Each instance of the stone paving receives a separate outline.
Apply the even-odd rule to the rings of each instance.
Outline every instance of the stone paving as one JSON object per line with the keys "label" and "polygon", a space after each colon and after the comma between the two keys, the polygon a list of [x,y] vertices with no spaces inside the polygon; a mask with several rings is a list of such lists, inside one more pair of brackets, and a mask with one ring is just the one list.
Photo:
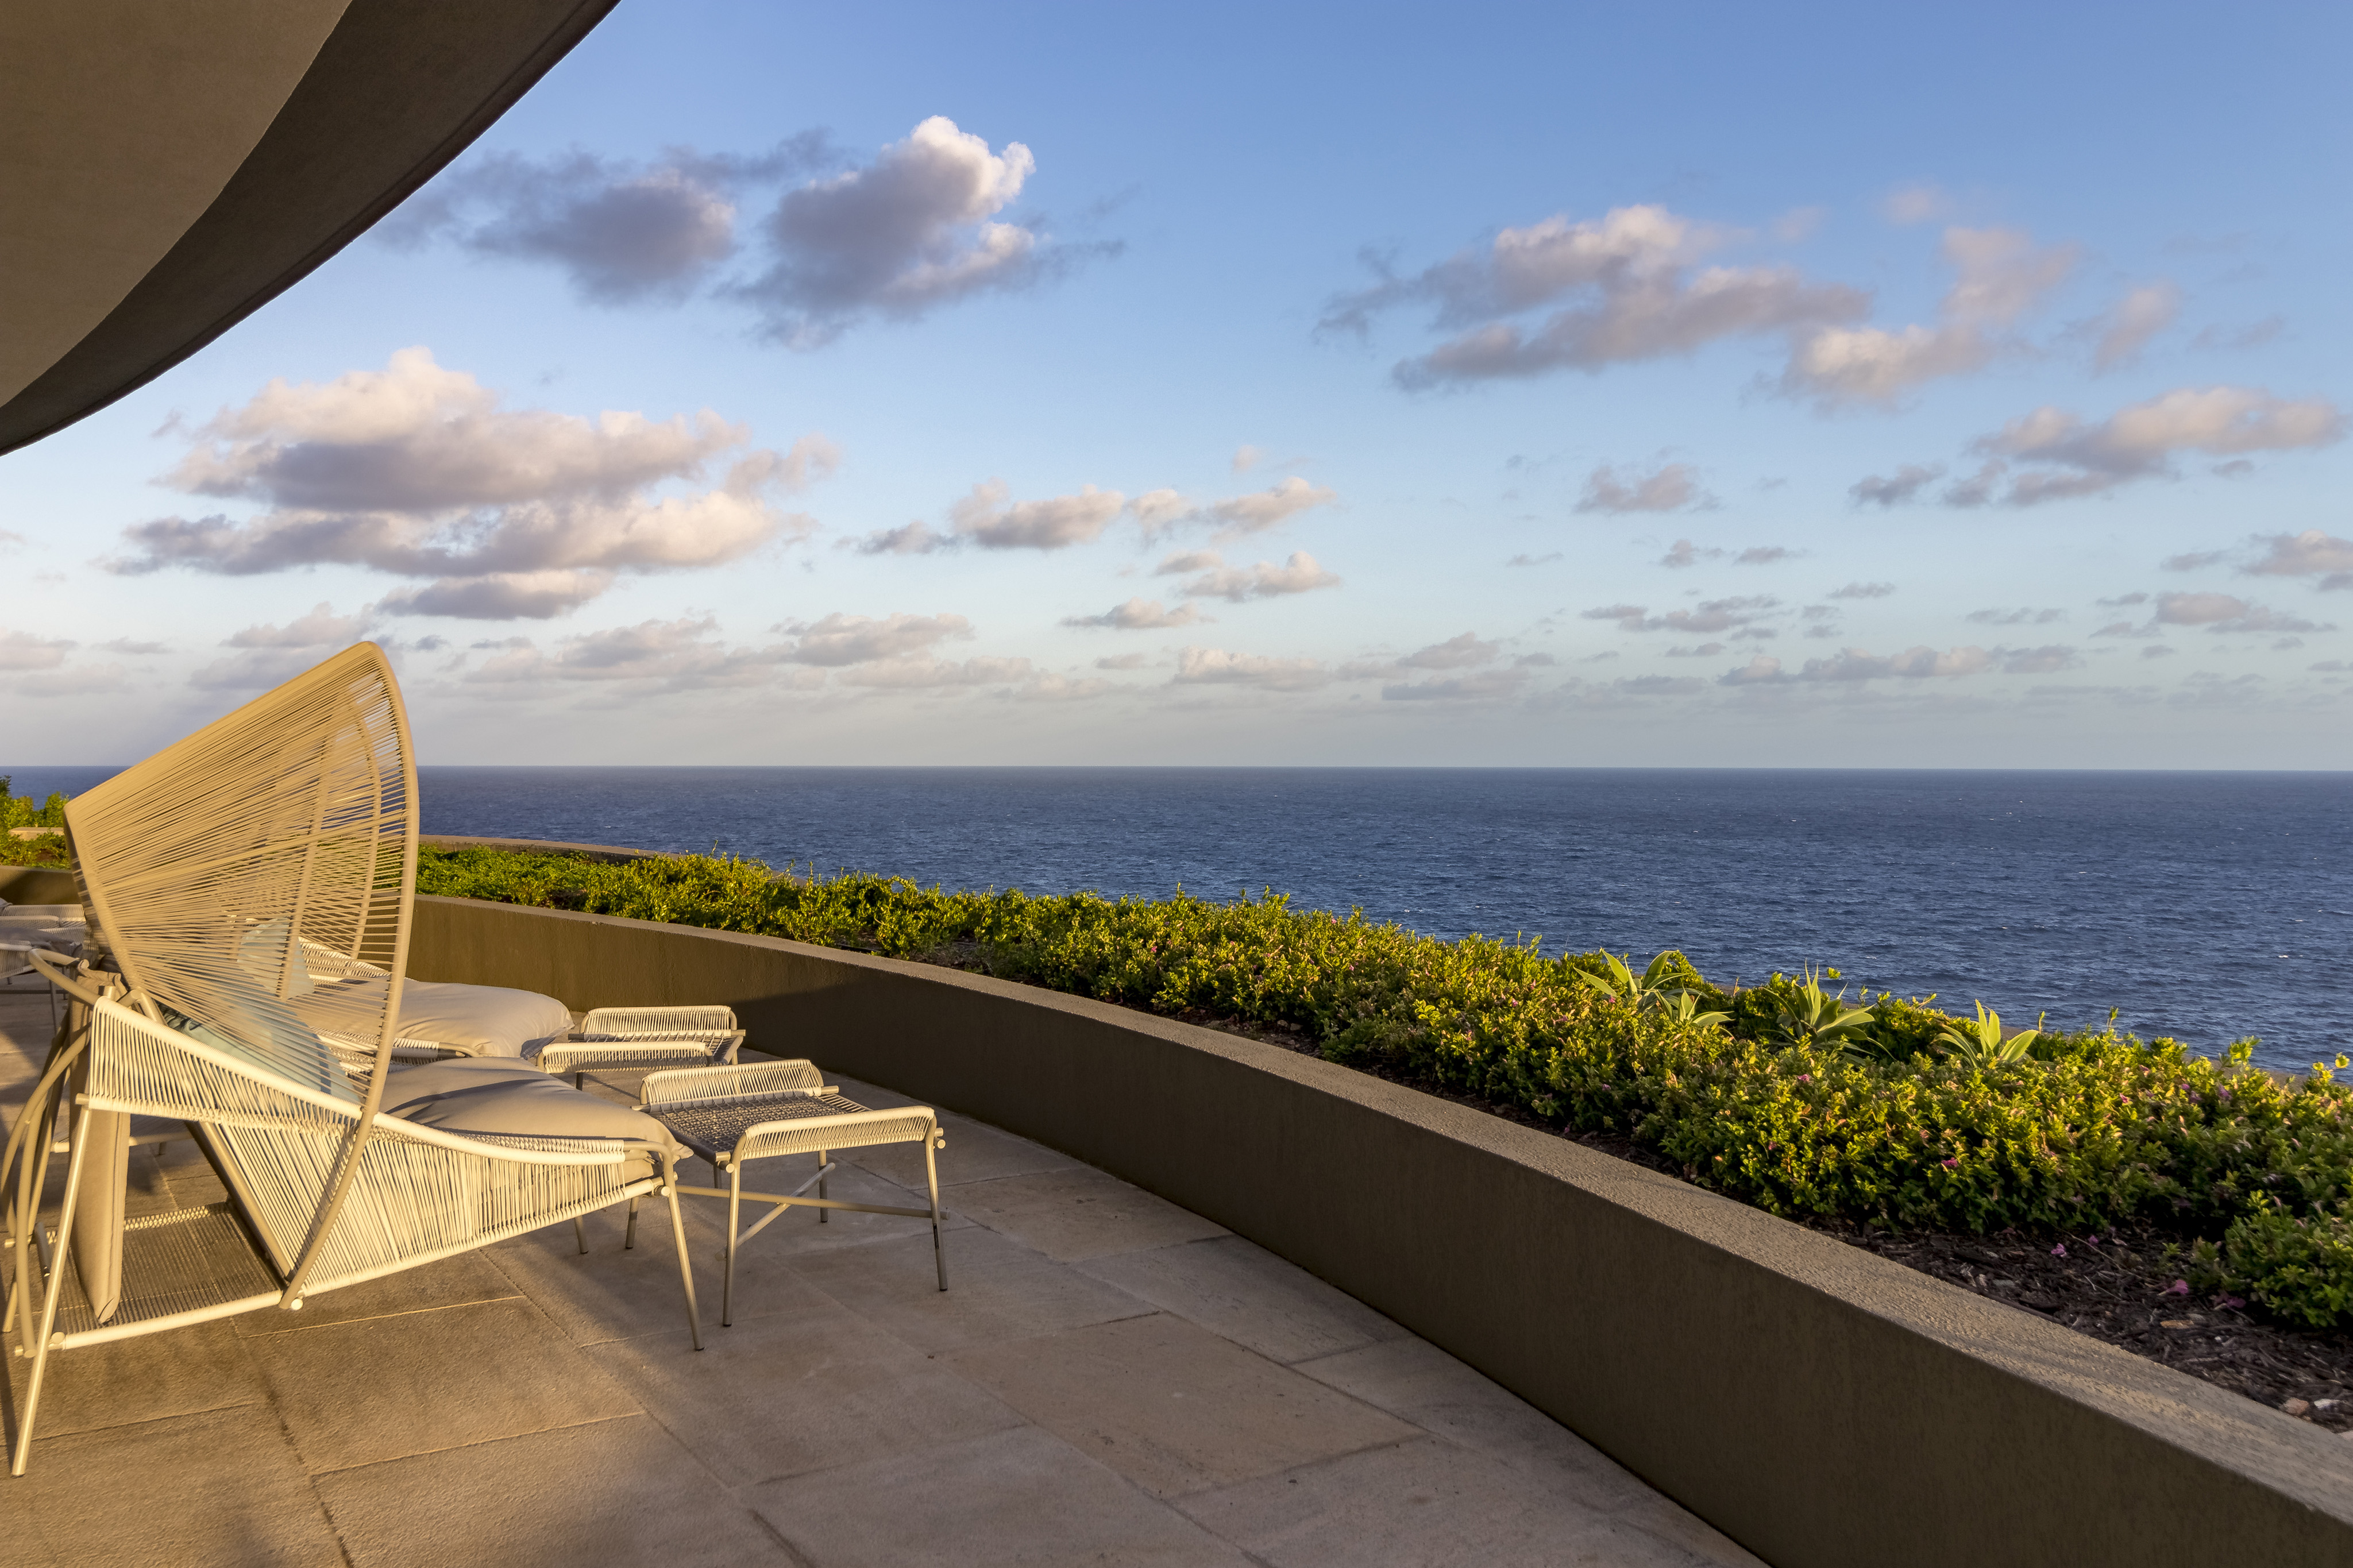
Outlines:
{"label": "stone paving", "polygon": [[[627,1252],[617,1215],[593,1216],[585,1257],[566,1225],[306,1304],[54,1357],[28,1476],[0,1483],[0,1562],[14,1564],[1167,1564],[1752,1565],[1757,1560],[1546,1417],[1377,1313],[1223,1228],[1050,1150],[943,1110],[949,1293],[934,1289],[928,1226],[887,1216],[787,1215],[748,1246],[739,1259],[734,1327],[717,1326],[721,1205],[688,1202],[708,1351],[690,1350],[666,1215],[649,1207]],[[14,1118],[48,1038],[47,1001],[24,980],[0,991],[0,1100]],[[185,1140],[132,1158],[133,1212],[195,1206],[224,1196],[200,1153]],[[908,1205],[923,1185],[918,1149],[868,1151],[836,1178],[835,1196]],[[871,1106],[907,1102],[889,1091],[843,1079],[843,1092]],[[28,1363],[10,1354],[12,1426]],[[631,1080],[615,1074],[600,1089],[627,1099]]]}

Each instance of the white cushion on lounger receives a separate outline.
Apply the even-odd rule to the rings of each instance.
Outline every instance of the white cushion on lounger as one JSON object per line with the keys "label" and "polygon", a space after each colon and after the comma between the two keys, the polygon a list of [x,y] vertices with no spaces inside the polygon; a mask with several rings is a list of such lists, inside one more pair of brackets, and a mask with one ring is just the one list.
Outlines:
{"label": "white cushion on lounger", "polygon": [[[566,1037],[572,1026],[571,1015],[560,1001],[542,994],[511,988],[411,980],[405,982],[396,1034],[404,1039],[429,1042],[470,1055],[516,1059],[550,1040]],[[365,1013],[382,1007],[382,979],[322,983],[308,994],[295,999],[295,1011],[316,1029],[342,1034],[374,1032]]]}
{"label": "white cushion on lounger", "polygon": [[574,1089],[567,1081],[512,1060],[461,1057],[393,1072],[386,1080],[382,1109],[388,1115],[456,1134],[480,1136],[628,1139],[670,1148],[684,1154],[659,1121],[635,1110]]}
{"label": "white cushion on lounger", "polygon": [[404,984],[397,1032],[402,1038],[427,1040],[479,1056],[520,1057],[552,1039],[564,1038],[572,1029],[572,1016],[562,1002],[545,995],[516,989],[451,983],[432,983],[411,980]]}

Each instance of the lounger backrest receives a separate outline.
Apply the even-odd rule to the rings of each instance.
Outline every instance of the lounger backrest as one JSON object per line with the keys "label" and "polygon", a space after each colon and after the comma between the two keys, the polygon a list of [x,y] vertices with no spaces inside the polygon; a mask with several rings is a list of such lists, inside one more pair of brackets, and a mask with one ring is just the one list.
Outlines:
{"label": "lounger backrest", "polygon": [[406,715],[383,651],[363,642],[69,802],[66,818],[94,930],[136,994],[205,1025],[270,1071],[320,1089],[344,1081],[340,1067],[288,1004],[312,987],[312,961],[322,949],[390,973],[366,1024],[369,1034],[390,1038],[406,954],[417,827],[416,787]]}

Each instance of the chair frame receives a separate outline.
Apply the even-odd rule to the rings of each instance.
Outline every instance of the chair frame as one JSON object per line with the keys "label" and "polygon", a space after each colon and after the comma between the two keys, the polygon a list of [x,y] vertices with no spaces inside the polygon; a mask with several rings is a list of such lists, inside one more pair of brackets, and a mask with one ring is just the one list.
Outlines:
{"label": "chair frame", "polygon": [[[387,1079],[415,1050],[396,1033],[415,891],[417,790],[406,715],[385,656],[363,642],[74,800],[67,814],[92,937],[72,967],[38,953],[32,962],[70,1001],[42,1075],[0,1158],[0,1194],[8,1193],[4,1254],[14,1262],[3,1324],[35,1366],[10,1447],[12,1474],[25,1473],[50,1354],[273,1307],[299,1310],[308,1294],[366,1281],[650,1194],[669,1201],[692,1344],[702,1346],[672,1146],[628,1139],[457,1135],[381,1113]],[[213,1211],[123,1220],[121,1183],[131,1115],[183,1121],[220,1173],[251,1268],[198,1289],[144,1289],[129,1239]],[[372,1033],[322,1040],[288,1005],[311,984],[308,959],[321,949],[387,975],[381,1011],[355,1016]],[[51,1154],[71,1150],[54,1237],[42,1223]],[[59,1329],[69,1272],[80,1282],[90,1322]]]}

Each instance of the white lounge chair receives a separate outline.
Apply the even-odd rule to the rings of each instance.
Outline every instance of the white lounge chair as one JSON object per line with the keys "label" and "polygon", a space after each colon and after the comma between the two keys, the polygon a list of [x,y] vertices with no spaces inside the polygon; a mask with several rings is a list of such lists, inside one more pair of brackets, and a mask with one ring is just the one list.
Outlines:
{"label": "white lounge chair", "polygon": [[[396,1272],[650,1194],[669,1199],[691,1339],[701,1348],[700,1322],[677,1200],[680,1145],[650,1117],[588,1096],[520,1061],[448,1061],[396,1071],[396,1047],[415,878],[416,785],[405,712],[382,651],[362,643],[71,802],[67,817],[93,921],[87,951],[71,968],[42,952],[33,961],[74,999],[46,1069],[0,1160],[11,1279],[5,1321],[32,1373],[11,1443],[12,1472],[22,1475],[54,1353],[274,1306],[297,1310],[309,1295]],[[232,1196],[211,1208],[125,1219],[129,1118],[140,1114],[182,1120],[206,1150]],[[291,1005],[309,983],[305,954],[319,947],[381,972],[375,1004],[347,1013],[373,1059],[340,1058]],[[71,1154],[53,1233],[44,1211],[51,1147],[69,1127]]]}

